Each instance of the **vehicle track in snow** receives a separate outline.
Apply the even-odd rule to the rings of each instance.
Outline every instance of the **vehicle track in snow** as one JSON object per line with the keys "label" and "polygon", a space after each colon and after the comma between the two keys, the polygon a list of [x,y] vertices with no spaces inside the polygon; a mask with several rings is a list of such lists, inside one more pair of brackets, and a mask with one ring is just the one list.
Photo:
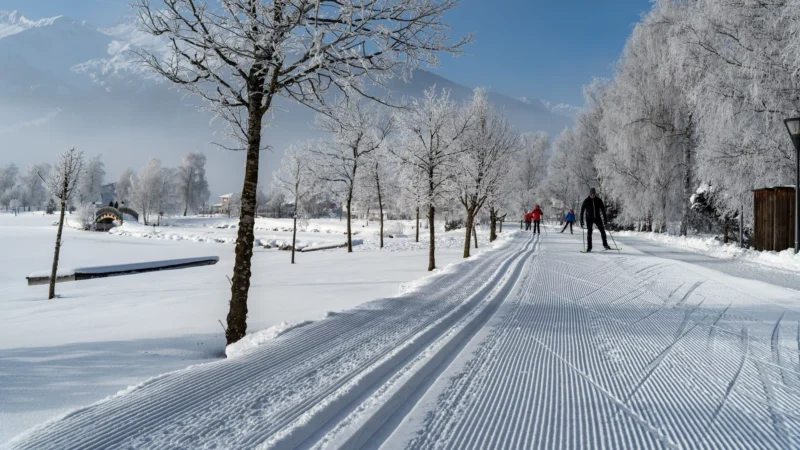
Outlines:
{"label": "vehicle track in snow", "polygon": [[370,395],[383,386],[400,370],[458,324],[486,308],[503,290],[503,286],[514,284],[513,274],[521,261],[532,253],[536,242],[534,235],[517,234],[509,243],[463,263],[418,291],[403,296],[376,301],[287,333],[244,357],[198,366],[153,379],[127,393],[69,414],[11,443],[10,448],[60,449],[125,448],[293,448],[312,445],[309,439],[334,427],[342,416],[355,409]]}

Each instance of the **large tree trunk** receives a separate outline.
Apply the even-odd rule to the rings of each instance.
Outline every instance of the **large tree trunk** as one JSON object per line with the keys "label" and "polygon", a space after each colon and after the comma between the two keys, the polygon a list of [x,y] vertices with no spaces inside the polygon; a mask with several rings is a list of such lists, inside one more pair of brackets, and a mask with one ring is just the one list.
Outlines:
{"label": "large tree trunk", "polygon": [[[53,299],[55,296],[55,288],[58,265],[62,235],[64,221],[65,217],[66,201],[62,199],[61,204],[60,216],[55,247],[54,256],[51,272],[48,299]],[[65,192],[68,187],[68,180],[65,176],[65,182],[63,188]]]}
{"label": "large tree trunk", "polygon": [[347,213],[346,229],[347,237],[347,249],[348,253],[352,253],[352,240],[351,217],[351,208],[353,193],[353,189],[352,184],[348,190],[347,201],[346,199]]}
{"label": "large tree trunk", "polygon": [[433,204],[429,204],[428,209],[428,219],[430,240],[429,245],[429,260],[428,271],[431,271],[435,269],[435,231],[434,220],[435,208]]}
{"label": "large tree trunk", "polygon": [[416,233],[415,242],[419,243],[419,239],[420,219],[420,208],[418,205],[416,208]]}
{"label": "large tree trunk", "polygon": [[296,213],[293,220],[293,234],[291,254],[291,264],[295,264],[295,250],[296,244],[297,218]]}
{"label": "large tree trunk", "polygon": [[497,222],[497,218],[495,210],[491,207],[490,208],[490,234],[489,241],[492,242],[497,238],[496,232]]}
{"label": "large tree trunk", "polygon": [[470,255],[470,248],[471,244],[470,242],[471,238],[471,234],[473,230],[474,214],[471,209],[467,208],[466,210],[465,239],[464,245],[463,258],[468,258]]}
{"label": "large tree trunk", "polygon": [[247,303],[250,284],[251,268],[251,260],[253,252],[255,212],[259,166],[260,147],[262,127],[261,96],[255,95],[251,100],[248,122],[248,143],[247,148],[245,174],[241,197],[241,204],[237,237],[235,248],[235,259],[233,275],[231,282],[231,294],[230,307],[227,319],[226,340],[229,345],[236,342],[245,336],[247,327],[246,321],[248,309]]}

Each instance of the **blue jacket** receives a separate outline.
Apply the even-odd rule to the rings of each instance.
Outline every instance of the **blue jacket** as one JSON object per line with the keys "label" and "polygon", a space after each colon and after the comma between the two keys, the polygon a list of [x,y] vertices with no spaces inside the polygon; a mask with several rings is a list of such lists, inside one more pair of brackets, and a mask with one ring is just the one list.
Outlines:
{"label": "blue jacket", "polygon": [[565,218],[565,222],[575,222],[575,217],[574,213],[570,212],[568,212]]}

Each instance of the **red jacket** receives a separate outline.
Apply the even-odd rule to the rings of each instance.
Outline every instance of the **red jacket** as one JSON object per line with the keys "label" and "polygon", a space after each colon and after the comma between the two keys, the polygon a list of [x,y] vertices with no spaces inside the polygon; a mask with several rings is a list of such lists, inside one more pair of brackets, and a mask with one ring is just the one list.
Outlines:
{"label": "red jacket", "polygon": [[534,222],[535,221],[540,221],[543,213],[541,209],[537,207],[537,208],[532,211],[531,214]]}
{"label": "red jacket", "polygon": [[531,213],[527,213],[525,216],[525,222],[531,222],[532,218]]}

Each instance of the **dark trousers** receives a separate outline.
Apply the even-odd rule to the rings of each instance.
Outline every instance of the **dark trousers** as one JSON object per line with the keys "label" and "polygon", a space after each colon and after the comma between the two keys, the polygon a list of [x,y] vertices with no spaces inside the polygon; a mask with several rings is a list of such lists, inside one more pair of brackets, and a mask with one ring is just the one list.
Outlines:
{"label": "dark trousers", "polygon": [[525,227],[526,232],[527,230],[531,230],[531,222],[527,221],[524,223],[526,224]]}
{"label": "dark trousers", "polygon": [[564,225],[564,226],[561,231],[562,234],[566,229],[568,226],[571,234],[573,234],[573,226],[574,222],[566,222]]}
{"label": "dark trousers", "polygon": [[533,233],[539,233],[540,235],[540,221],[535,221],[533,222],[534,226],[533,229]]}
{"label": "dark trousers", "polygon": [[592,236],[593,226],[597,227],[600,233],[602,240],[603,247],[609,247],[607,241],[605,232],[603,224],[601,220],[593,221],[588,219],[587,224],[587,250],[592,250]]}

